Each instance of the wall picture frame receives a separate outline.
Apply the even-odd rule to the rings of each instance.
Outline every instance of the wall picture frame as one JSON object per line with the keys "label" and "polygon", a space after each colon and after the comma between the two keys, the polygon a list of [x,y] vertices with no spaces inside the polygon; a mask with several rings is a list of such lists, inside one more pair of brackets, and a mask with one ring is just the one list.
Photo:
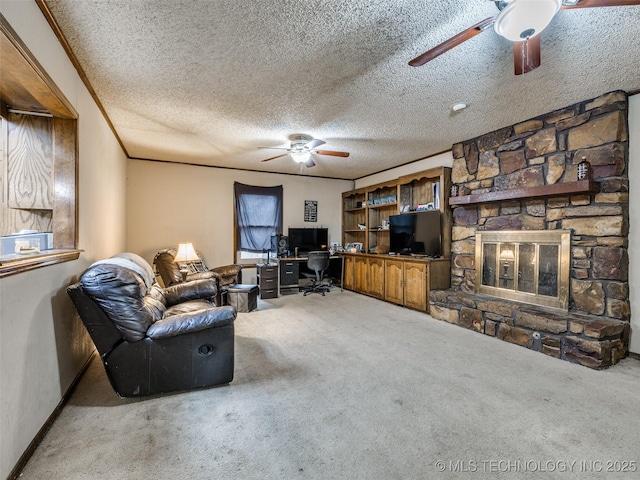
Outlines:
{"label": "wall picture frame", "polygon": [[304,222],[317,222],[317,214],[318,202],[313,200],[304,200]]}

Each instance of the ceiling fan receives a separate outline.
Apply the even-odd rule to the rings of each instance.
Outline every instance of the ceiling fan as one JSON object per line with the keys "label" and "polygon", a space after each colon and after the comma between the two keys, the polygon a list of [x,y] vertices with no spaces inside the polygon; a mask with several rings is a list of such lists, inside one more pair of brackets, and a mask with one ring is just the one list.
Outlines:
{"label": "ceiling fan", "polygon": [[514,75],[521,75],[527,73],[540,66],[540,33],[551,21],[560,9],[586,8],[640,5],[640,0],[501,0],[494,2],[500,11],[495,17],[488,18],[461,32],[435,47],[410,61],[409,65],[417,67],[423,65],[442,54],[479,34],[493,26],[495,32],[504,37],[514,42]]}
{"label": "ceiling fan", "polygon": [[262,160],[262,162],[266,162],[289,155],[298,163],[302,163],[309,168],[316,165],[311,156],[313,154],[343,157],[345,158],[349,156],[349,152],[344,152],[328,150],[318,150],[317,147],[327,143],[319,139],[313,139],[311,136],[300,134],[290,136],[291,142],[289,148],[281,147],[258,147],[263,148],[286,150],[286,153]]}

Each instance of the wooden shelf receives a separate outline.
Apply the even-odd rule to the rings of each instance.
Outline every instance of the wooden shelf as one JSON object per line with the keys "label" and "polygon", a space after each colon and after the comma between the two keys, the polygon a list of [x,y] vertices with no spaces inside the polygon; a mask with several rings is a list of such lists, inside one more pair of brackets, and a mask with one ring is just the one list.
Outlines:
{"label": "wooden shelf", "polygon": [[344,232],[347,233],[365,233],[366,231],[367,230],[357,229],[345,229]]}
{"label": "wooden shelf", "polygon": [[394,202],[390,203],[378,204],[368,205],[369,210],[370,209],[373,209],[387,207],[395,207],[397,204],[397,202]]}
{"label": "wooden shelf", "polygon": [[55,264],[74,260],[78,259],[80,254],[84,250],[68,249],[70,250],[60,249],[55,250],[46,250],[37,255],[22,256],[14,254],[4,255],[0,257],[0,277],[3,277]]}
{"label": "wooden shelf", "polygon": [[364,209],[367,207],[363,206],[362,207],[358,207],[350,208],[343,210],[346,212],[354,212],[366,210]]}
{"label": "wooden shelf", "polygon": [[467,205],[485,203],[532,198],[549,197],[591,193],[595,193],[599,191],[599,184],[592,180],[582,180],[580,181],[570,182],[509,190],[500,191],[453,197],[449,197],[449,205]]}

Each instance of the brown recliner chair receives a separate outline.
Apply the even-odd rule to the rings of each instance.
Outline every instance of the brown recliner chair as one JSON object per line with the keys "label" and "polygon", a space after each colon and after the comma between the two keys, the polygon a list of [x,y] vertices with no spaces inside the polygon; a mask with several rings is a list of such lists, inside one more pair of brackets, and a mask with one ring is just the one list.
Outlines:
{"label": "brown recliner chair", "polygon": [[237,313],[232,306],[215,306],[211,300],[216,294],[216,282],[213,278],[187,282],[163,289],[157,283],[150,265],[136,254],[125,253],[96,262],[83,273],[78,282],[68,287],[68,292],[99,353],[108,377],[115,391],[123,398],[185,390],[229,383],[234,378],[234,322]]}
{"label": "brown recliner chair", "polygon": [[172,248],[162,250],[155,255],[153,262],[155,266],[157,273],[161,276],[164,286],[167,287],[178,284],[182,282],[182,276],[181,269],[185,269],[189,272],[186,278],[187,281],[215,278],[218,280],[218,294],[216,298],[216,305],[222,305],[222,295],[225,290],[229,286],[241,283],[242,266],[235,264],[208,269],[201,255],[199,260],[186,262],[176,263],[174,261],[177,251]]}

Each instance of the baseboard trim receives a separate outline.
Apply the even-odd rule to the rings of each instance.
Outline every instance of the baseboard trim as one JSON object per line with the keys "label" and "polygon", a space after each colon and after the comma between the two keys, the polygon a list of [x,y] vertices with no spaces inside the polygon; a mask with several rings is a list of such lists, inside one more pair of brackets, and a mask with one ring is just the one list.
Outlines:
{"label": "baseboard trim", "polygon": [[630,352],[629,351],[629,356],[638,360],[640,360],[640,353]]}
{"label": "baseboard trim", "polygon": [[53,424],[68,401],[90,364],[97,355],[95,350],[88,358],[76,376],[58,404],[28,446],[20,458],[7,478],[7,480],[15,480],[19,478],[23,469]]}

